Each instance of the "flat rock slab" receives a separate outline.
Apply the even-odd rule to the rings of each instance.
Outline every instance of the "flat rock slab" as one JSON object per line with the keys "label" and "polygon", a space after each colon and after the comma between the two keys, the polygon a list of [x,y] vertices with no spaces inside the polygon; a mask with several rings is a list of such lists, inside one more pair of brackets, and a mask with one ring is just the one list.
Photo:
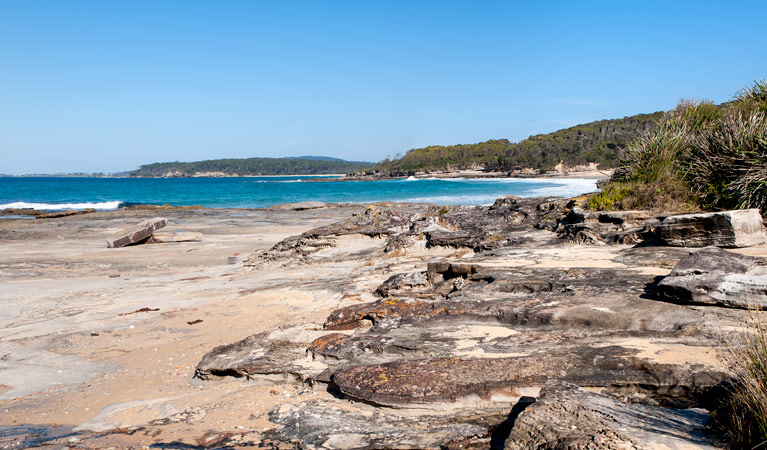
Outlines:
{"label": "flat rock slab", "polygon": [[325,207],[327,205],[323,202],[319,201],[305,201],[301,202],[275,205],[267,209],[276,210],[292,210],[299,211],[311,209],[316,209]]}
{"label": "flat rock slab", "polygon": [[282,426],[264,435],[265,441],[273,440],[297,444],[297,448],[310,450],[329,449],[349,450],[396,449],[438,449],[447,442],[484,435],[488,432],[489,425],[502,421],[506,414],[496,411],[482,414],[432,415],[420,413],[416,415],[406,415],[389,413],[362,405],[358,408],[332,401],[313,400],[306,402],[282,405],[269,412],[269,421]]}
{"label": "flat rock slab", "polygon": [[164,218],[154,218],[125,229],[116,234],[112,239],[106,241],[109,248],[117,248],[139,243],[147,239],[153,235],[155,231],[166,226],[168,220]]}
{"label": "flat rock slab", "polygon": [[536,401],[519,415],[505,444],[504,450],[551,449],[585,450],[590,449],[635,449],[650,450],[659,449],[712,450],[717,447],[712,446],[703,433],[704,427],[709,418],[707,411],[700,409],[670,409],[638,404],[627,404],[610,397],[590,392],[573,385],[561,382],[550,382],[545,385]]}
{"label": "flat rock slab", "polygon": [[168,231],[164,230],[162,231],[158,231],[153,233],[153,238],[155,242],[159,243],[182,242],[194,242],[201,241],[203,236],[202,233],[196,232],[180,232]]}
{"label": "flat rock slab", "polygon": [[713,246],[731,248],[752,246],[767,243],[767,234],[764,229],[763,220],[758,209],[749,209],[708,213],[678,215],[666,217],[661,223],[659,230],[659,238],[668,245],[684,247],[700,247]]}
{"label": "flat rock slab", "polygon": [[632,350],[613,345],[609,346],[585,346],[563,349],[516,357],[484,359],[447,357],[397,361],[378,365],[350,367],[336,371],[332,379],[342,393],[354,399],[385,406],[407,406],[439,403],[464,404],[510,402],[530,393],[529,388],[541,387],[548,380],[563,380],[583,386],[606,388],[614,392],[634,392],[645,389],[648,396],[669,399],[677,398],[683,402],[706,397],[708,391],[717,389],[726,375],[712,367],[696,364],[663,364],[635,357]]}
{"label": "flat rock slab", "polygon": [[767,307],[767,261],[726,251],[715,247],[698,250],[681,259],[669,275],[659,282],[656,289],[659,296],[663,299],[676,302],[717,305],[726,307],[745,308],[756,306]]}

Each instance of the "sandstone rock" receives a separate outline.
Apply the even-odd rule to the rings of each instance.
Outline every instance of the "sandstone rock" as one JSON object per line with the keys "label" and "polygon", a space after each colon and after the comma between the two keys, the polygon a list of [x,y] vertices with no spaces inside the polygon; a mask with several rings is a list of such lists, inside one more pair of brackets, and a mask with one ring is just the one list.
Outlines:
{"label": "sandstone rock", "polygon": [[302,202],[283,204],[275,205],[267,209],[276,210],[291,210],[300,211],[304,210],[321,208],[326,206],[325,202],[317,201],[302,201]]}
{"label": "sandstone rock", "polygon": [[375,293],[382,297],[386,297],[390,295],[406,289],[410,292],[417,288],[427,288],[427,281],[426,272],[412,272],[405,274],[395,274],[390,277],[376,289]]}
{"label": "sandstone rock", "polygon": [[708,246],[729,247],[745,247],[767,243],[767,234],[764,229],[761,216],[758,209],[750,209],[708,213],[679,215],[666,217],[662,222],[659,231],[659,238],[668,245],[686,247],[703,247]]}
{"label": "sandstone rock", "polygon": [[151,237],[155,231],[166,226],[167,222],[166,218],[155,218],[143,222],[133,227],[127,228],[116,234],[115,237],[107,241],[108,248],[117,248],[139,243]]}
{"label": "sandstone rock", "polygon": [[704,427],[709,418],[706,409],[669,409],[637,404],[626,404],[607,396],[589,392],[574,385],[558,381],[550,381],[545,385],[536,401],[517,417],[505,445],[504,450],[549,449],[567,449],[576,450],[599,449],[640,449],[644,450],[665,449],[715,449],[704,434]]}
{"label": "sandstone rock", "polygon": [[691,253],[680,260],[670,274],[658,283],[656,290],[660,297],[669,301],[709,304],[740,308],[756,306],[763,307],[767,306],[767,260],[737,254],[715,247],[709,247]]}
{"label": "sandstone rock", "polygon": [[310,331],[304,326],[296,326],[253,335],[234,343],[216,347],[206,354],[196,367],[194,377],[204,380],[211,380],[226,376],[249,378],[258,378],[263,381],[281,382],[303,380],[322,371],[325,367],[315,368],[306,357],[306,349],[309,342],[323,334],[321,331]]}
{"label": "sandstone rock", "polygon": [[595,245],[612,244],[636,244],[640,242],[650,242],[654,241],[660,221],[651,213],[647,211],[613,211],[609,212],[587,211],[575,206],[559,223],[556,230],[560,237],[574,243]]}
{"label": "sandstone rock", "polygon": [[162,230],[164,231],[157,231],[153,233],[153,237],[154,241],[159,243],[178,242],[183,242],[202,241],[202,233],[196,232],[180,232],[168,231]]}
{"label": "sandstone rock", "polygon": [[666,364],[654,362],[633,356],[631,351],[619,346],[583,346],[566,349],[551,349],[547,352],[516,357],[475,359],[451,357],[403,360],[377,365],[342,368],[334,373],[332,380],[346,396],[377,405],[396,406],[441,403],[477,403],[515,401],[551,379],[562,380],[588,387],[599,387],[615,393],[640,393],[664,402],[690,403],[709,396],[718,389],[727,375],[711,367],[697,364]]}
{"label": "sandstone rock", "polygon": [[454,440],[487,434],[489,425],[503,420],[503,415],[497,411],[474,413],[460,413],[453,415],[441,415],[422,413],[415,415],[405,415],[390,413],[363,405],[355,407],[331,401],[312,400],[304,402],[279,406],[269,412],[269,420],[281,427],[264,435],[265,441],[291,442],[297,444],[297,448],[310,450],[329,449],[349,450],[396,449],[441,449],[441,444]]}

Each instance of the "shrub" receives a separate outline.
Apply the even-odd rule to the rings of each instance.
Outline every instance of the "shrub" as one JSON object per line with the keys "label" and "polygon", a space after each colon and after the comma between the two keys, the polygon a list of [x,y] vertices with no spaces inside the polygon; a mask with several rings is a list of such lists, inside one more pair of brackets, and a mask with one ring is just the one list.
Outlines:
{"label": "shrub", "polygon": [[689,160],[690,164],[688,175],[691,184],[699,195],[704,207],[720,209],[732,209],[759,208],[763,213],[767,212],[767,120],[765,114],[758,110],[753,110],[745,116],[742,112],[726,116],[714,127],[709,128],[695,138]]}
{"label": "shrub", "polygon": [[755,448],[767,440],[767,332],[759,310],[754,310],[752,330],[743,337],[725,339],[723,347],[722,358],[731,370],[732,380],[729,397],[721,408],[717,410],[715,415],[719,428],[737,445],[746,448]]}
{"label": "shrub", "polygon": [[585,202],[584,206],[591,209],[661,209],[669,212],[696,209],[733,209],[758,208],[767,215],[767,83],[762,80],[739,92],[732,103],[719,106],[707,101],[682,100],[675,110],[668,112],[659,120],[657,128],[642,133],[621,156],[620,165],[603,191]]}

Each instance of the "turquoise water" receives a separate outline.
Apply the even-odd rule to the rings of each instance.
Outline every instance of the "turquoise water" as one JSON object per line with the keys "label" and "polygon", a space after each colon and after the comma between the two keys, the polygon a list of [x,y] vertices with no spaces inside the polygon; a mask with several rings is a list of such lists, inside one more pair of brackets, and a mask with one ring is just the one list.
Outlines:
{"label": "turquoise water", "polygon": [[363,203],[385,201],[481,205],[491,204],[498,197],[512,195],[523,197],[546,196],[572,196],[596,190],[594,179],[421,179],[339,182],[310,182],[308,177],[187,178],[74,178],[52,177],[1,177],[0,182],[0,208],[72,209],[93,208],[109,210],[128,203],[187,205],[199,205],[207,207],[230,207],[257,208],[308,200],[315,200],[330,203]]}

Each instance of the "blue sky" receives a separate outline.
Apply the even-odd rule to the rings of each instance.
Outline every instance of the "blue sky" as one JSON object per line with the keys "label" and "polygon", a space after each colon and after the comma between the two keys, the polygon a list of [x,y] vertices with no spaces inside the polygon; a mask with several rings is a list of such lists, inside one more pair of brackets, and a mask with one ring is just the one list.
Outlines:
{"label": "blue sky", "polygon": [[374,161],[424,145],[468,143],[497,138],[520,139],[588,121],[670,109],[683,97],[727,101],[737,89],[767,75],[767,2],[504,2],[166,1],[55,1],[3,0],[0,11],[0,173],[25,173],[132,170],[143,163],[235,157],[315,155]]}

